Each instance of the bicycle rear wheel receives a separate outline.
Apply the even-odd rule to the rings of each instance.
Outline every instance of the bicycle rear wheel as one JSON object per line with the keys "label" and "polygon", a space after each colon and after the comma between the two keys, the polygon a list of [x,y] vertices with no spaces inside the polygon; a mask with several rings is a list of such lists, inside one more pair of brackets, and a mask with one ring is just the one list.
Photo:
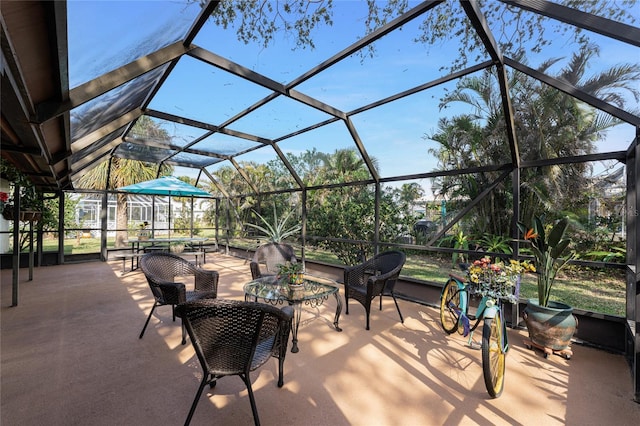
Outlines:
{"label": "bicycle rear wheel", "polygon": [[502,325],[499,313],[493,318],[484,318],[482,345],[482,361],[484,380],[486,388],[490,396],[495,398],[500,396],[503,390],[504,384],[505,362],[505,353],[502,349],[504,340]]}
{"label": "bicycle rear wheel", "polygon": [[457,283],[454,279],[449,279],[443,289],[440,302],[440,315],[441,325],[443,329],[447,334],[451,334],[457,330],[458,331],[460,315],[462,311],[460,307],[460,292]]}

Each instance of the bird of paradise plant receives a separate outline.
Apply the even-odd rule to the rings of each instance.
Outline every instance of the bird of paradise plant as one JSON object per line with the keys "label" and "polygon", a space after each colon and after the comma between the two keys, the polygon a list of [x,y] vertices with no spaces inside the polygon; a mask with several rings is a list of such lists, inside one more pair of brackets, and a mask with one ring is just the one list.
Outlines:
{"label": "bird of paradise plant", "polygon": [[531,251],[535,259],[535,268],[538,274],[537,286],[538,288],[538,301],[540,306],[548,307],[550,293],[558,272],[568,264],[575,256],[573,252],[563,257],[563,255],[568,249],[571,242],[571,238],[565,238],[565,234],[569,223],[566,217],[560,220],[547,232],[548,228],[543,222],[543,217],[535,216],[532,226],[528,227],[519,221],[518,227],[526,242],[530,243],[531,247]]}

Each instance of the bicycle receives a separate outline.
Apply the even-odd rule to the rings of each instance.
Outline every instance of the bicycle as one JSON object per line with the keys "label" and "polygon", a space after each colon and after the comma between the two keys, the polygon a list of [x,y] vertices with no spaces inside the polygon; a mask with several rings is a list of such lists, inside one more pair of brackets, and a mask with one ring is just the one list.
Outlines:
{"label": "bicycle", "polygon": [[[483,375],[486,388],[491,397],[496,398],[500,396],[504,388],[505,358],[509,348],[505,322],[503,316],[503,307],[505,300],[513,303],[517,302],[519,289],[519,273],[506,278],[502,275],[500,279],[493,278],[485,279],[479,278],[477,283],[452,274],[442,290],[440,304],[440,317],[442,328],[448,335],[457,331],[462,335],[469,336],[469,345],[473,347],[472,333],[483,320],[482,343],[481,341]],[[469,298],[475,295],[480,295],[481,299],[473,316],[469,312]],[[486,270],[495,275],[496,271],[491,272],[489,266],[485,262]]]}

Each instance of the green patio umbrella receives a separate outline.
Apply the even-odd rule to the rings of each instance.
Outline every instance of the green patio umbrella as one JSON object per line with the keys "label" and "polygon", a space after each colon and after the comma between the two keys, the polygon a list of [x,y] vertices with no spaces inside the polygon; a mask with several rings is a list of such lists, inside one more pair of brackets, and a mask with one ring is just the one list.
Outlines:
{"label": "green patio umbrella", "polygon": [[191,197],[195,196],[204,197],[211,197],[208,192],[187,183],[173,176],[168,176],[118,188],[121,191],[142,194],[181,197]]}
{"label": "green patio umbrella", "polygon": [[171,197],[211,197],[208,192],[185,182],[173,176],[166,176],[160,178],[142,182],[118,188],[121,191],[140,194],[169,196],[169,228],[170,230],[171,213]]}

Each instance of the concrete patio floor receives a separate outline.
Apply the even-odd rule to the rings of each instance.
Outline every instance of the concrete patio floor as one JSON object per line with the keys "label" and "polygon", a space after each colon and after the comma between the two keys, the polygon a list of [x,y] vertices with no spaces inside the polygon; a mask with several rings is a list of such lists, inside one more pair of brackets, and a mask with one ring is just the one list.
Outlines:
{"label": "concrete patio floor", "polygon": [[[322,307],[305,309],[299,335],[300,352],[287,354],[283,388],[277,388],[277,361],[270,362],[251,376],[262,425],[637,425],[640,418],[640,404],[634,403],[631,372],[623,356],[573,344],[574,355],[570,361],[555,355],[545,359],[540,352],[527,349],[522,342],[527,332],[510,329],[505,391],[500,398],[490,399],[483,385],[480,351],[469,348],[461,335],[446,336],[440,329],[437,309],[399,300],[406,323],[400,324],[392,299],[385,298],[382,311],[372,307],[371,331],[364,330],[364,308],[352,301],[350,314],[340,316],[341,333],[332,328],[335,300],[331,297]],[[160,307],[152,319],[143,339],[137,339],[153,301],[145,279],[140,270],[121,275],[121,262],[114,261],[106,263],[95,262],[36,268],[33,281],[27,281],[28,269],[20,269],[19,305],[11,308],[12,270],[1,270],[1,425],[183,425],[202,374],[190,343],[180,345],[180,322],[172,323],[170,307]],[[191,425],[248,425],[254,423],[244,383],[236,376],[221,379],[213,390],[205,387]],[[242,285],[251,278],[246,260],[218,254],[207,256],[206,268],[220,271],[219,298],[243,299]]]}

